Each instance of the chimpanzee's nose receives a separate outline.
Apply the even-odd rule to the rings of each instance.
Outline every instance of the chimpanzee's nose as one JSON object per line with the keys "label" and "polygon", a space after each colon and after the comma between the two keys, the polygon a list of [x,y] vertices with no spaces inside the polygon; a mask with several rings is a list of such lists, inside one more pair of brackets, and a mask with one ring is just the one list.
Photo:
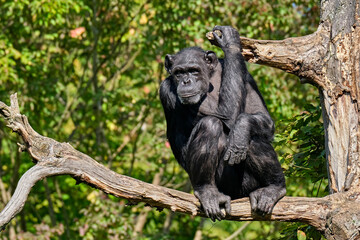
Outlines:
{"label": "chimpanzee's nose", "polygon": [[184,78],[182,82],[184,86],[185,85],[186,85],[190,83],[191,82],[190,78],[186,78],[188,77]]}

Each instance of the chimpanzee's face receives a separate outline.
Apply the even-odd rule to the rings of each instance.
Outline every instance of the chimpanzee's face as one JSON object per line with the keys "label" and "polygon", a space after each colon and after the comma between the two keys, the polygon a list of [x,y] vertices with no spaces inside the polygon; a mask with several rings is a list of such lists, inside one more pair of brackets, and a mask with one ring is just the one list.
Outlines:
{"label": "chimpanzee's face", "polygon": [[177,87],[177,94],[182,104],[195,104],[199,103],[203,96],[208,92],[209,88],[209,82],[212,70],[213,70],[217,63],[217,59],[215,53],[211,52],[206,52],[202,50],[190,48],[182,51],[172,56],[167,54],[165,61],[165,65],[168,71],[173,77],[173,79]]}

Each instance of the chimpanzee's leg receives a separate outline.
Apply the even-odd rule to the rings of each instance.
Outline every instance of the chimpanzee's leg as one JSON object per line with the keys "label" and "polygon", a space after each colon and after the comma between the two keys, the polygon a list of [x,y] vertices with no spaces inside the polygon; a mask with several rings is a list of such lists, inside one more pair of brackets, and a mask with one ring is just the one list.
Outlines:
{"label": "chimpanzee's leg", "polygon": [[227,213],[230,214],[230,197],[225,195],[219,191],[216,185],[216,177],[218,173],[218,168],[221,156],[226,146],[226,136],[223,129],[223,125],[221,121],[215,117],[208,116],[201,119],[194,128],[190,136],[187,147],[187,151],[185,159],[185,169],[188,173],[193,187],[195,195],[199,200],[207,216],[211,218],[214,222],[216,219],[220,220],[226,216],[221,211],[220,207],[224,206]]}
{"label": "chimpanzee's leg", "polygon": [[272,120],[268,114],[259,113],[253,114],[241,113],[237,118],[235,123],[233,127],[230,131],[228,144],[226,152],[224,156],[224,161],[228,161],[228,165],[239,164],[243,160],[245,160],[248,153],[249,144],[251,139],[255,136],[260,138],[268,142],[272,141],[273,136],[274,132],[274,124]]}
{"label": "chimpanzee's leg", "polygon": [[[253,114],[248,114],[244,113],[239,115],[233,128],[230,133],[228,146],[223,160],[228,161],[228,165],[238,164],[244,160],[245,162],[245,171],[253,176],[242,183],[242,190],[245,192],[251,191],[250,198],[252,209],[262,214],[266,214],[270,213],[275,203],[284,196],[286,192],[284,175],[276,153],[271,145],[271,141],[274,133],[274,125],[272,119],[266,114],[261,113]],[[258,184],[260,188],[254,191],[251,190],[254,185]]]}
{"label": "chimpanzee's leg", "polygon": [[271,213],[272,210],[277,201],[283,197],[286,193],[285,181],[283,172],[276,153],[271,145],[269,141],[258,138],[254,138],[250,143],[248,151],[248,156],[245,163],[246,165],[246,171],[250,171],[256,178],[260,185],[260,188],[250,193],[250,199],[252,210],[263,215]]}

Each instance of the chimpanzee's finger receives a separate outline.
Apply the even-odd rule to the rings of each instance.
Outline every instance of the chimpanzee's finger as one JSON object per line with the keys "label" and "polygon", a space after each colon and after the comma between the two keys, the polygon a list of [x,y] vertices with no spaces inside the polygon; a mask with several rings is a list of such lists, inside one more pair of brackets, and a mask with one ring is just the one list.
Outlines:
{"label": "chimpanzee's finger", "polygon": [[230,159],[231,155],[231,151],[229,150],[227,150],[224,156],[224,161],[228,161]]}

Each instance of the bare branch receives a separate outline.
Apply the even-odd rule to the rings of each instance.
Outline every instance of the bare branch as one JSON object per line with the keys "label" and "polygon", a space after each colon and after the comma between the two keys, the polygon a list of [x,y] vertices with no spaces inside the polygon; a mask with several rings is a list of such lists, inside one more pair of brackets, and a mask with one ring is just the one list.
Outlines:
{"label": "bare branch", "polygon": [[21,211],[26,201],[32,187],[40,180],[48,176],[58,175],[63,174],[68,174],[61,169],[56,168],[47,166],[41,166],[39,163],[26,172],[20,179],[13,195],[10,200],[0,214],[0,230],[4,228],[11,220],[13,218]]}
{"label": "bare branch", "polygon": [[[108,194],[127,199],[132,203],[145,202],[153,207],[160,208],[167,208],[177,212],[194,215],[205,216],[201,210],[199,201],[191,194],[143,182],[136,179],[115,173],[88,156],[76,150],[69,143],[60,143],[52,139],[37,134],[30,126],[27,120],[26,116],[19,114],[16,95],[11,95],[12,103],[11,107],[6,106],[4,103],[0,102],[0,115],[9,123],[8,126],[21,135],[32,158],[36,160],[37,164],[25,173],[20,180],[15,192],[10,201],[5,208],[0,214],[0,228],[3,228],[16,214],[20,212],[33,185],[38,181],[48,176],[61,175],[66,174],[70,175],[79,182],[83,182]],[[232,209],[231,214],[225,218],[233,221],[265,220],[292,221],[301,221],[312,225],[323,232],[325,228],[325,221],[327,213],[332,209],[332,202],[327,198],[307,198],[285,197],[276,204],[271,215],[262,218],[253,214],[250,207],[249,199],[245,198],[232,201]]]}
{"label": "bare branch", "polygon": [[[327,50],[329,38],[329,32],[325,24],[322,24],[315,33],[305,36],[285,39],[283,40],[259,40],[241,37],[242,53],[245,59],[246,60],[251,63],[255,63],[280,69],[289,73],[299,76],[302,82],[308,82],[317,86],[324,87],[322,76],[323,61],[321,61],[324,57]],[[207,37],[210,41],[212,37],[212,32],[207,34]]]}

